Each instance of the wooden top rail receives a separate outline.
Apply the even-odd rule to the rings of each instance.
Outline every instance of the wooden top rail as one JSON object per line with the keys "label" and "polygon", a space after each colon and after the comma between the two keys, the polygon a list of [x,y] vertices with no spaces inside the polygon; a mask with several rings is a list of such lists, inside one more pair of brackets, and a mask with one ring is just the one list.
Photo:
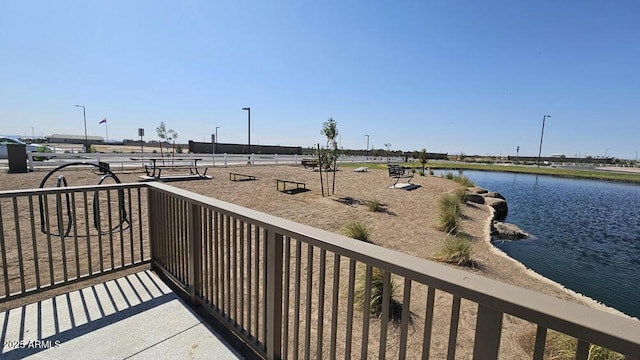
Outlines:
{"label": "wooden top rail", "polygon": [[149,189],[166,193],[195,205],[214,210],[242,221],[259,226],[271,232],[305,242],[311,245],[387,271],[474,302],[503,313],[507,313],[547,328],[556,330],[586,341],[629,354],[640,354],[640,322],[608,313],[582,305],[575,304],[546,295],[497,281],[431,261],[359,241],[354,241],[344,236],[308,226],[243,207],[158,183],[149,183]]}
{"label": "wooden top rail", "polygon": [[53,187],[29,189],[7,190],[0,191],[0,198],[9,198],[21,196],[32,195],[62,194],[69,192],[75,192],[87,190],[106,189],[133,188],[137,188],[146,187],[146,184],[142,183],[121,183],[117,184],[86,185],[81,185],[62,187]]}

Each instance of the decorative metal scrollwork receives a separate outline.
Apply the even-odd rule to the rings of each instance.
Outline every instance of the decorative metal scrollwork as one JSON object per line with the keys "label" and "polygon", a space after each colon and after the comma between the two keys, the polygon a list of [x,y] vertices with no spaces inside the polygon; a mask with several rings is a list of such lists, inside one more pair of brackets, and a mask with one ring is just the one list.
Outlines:
{"label": "decorative metal scrollwork", "polygon": [[[56,217],[58,230],[57,233],[52,232],[48,224],[49,217],[44,217],[48,209],[45,205],[46,200],[44,195],[39,195],[39,210],[41,229],[42,233],[52,236],[69,236],[72,229],[74,216],[71,205],[71,196],[69,192],[63,193],[56,193],[55,198]],[[105,231],[101,231],[100,210],[98,190],[94,192],[92,199],[93,225],[100,235],[104,235],[118,231],[126,230],[131,224],[126,209],[126,203],[124,189],[117,189],[118,213],[118,220],[115,226]],[[71,166],[92,166],[97,168],[105,174],[99,179],[98,186],[108,179],[113,179],[117,184],[121,183],[120,179],[109,169],[98,164],[79,162],[75,162],[62,165],[50,171],[42,180],[39,187],[43,189],[47,181],[53,174],[64,168]],[[67,187],[68,183],[64,175],[59,175],[56,181],[56,187]],[[63,210],[63,194],[66,205]],[[65,214],[68,220],[65,225]],[[87,236],[90,234],[86,234],[81,236]]]}

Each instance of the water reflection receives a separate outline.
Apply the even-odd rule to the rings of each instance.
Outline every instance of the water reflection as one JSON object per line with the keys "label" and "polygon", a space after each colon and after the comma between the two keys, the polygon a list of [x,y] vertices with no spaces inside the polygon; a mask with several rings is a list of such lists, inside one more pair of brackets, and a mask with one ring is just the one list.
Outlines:
{"label": "water reflection", "polygon": [[470,178],[479,186],[502,193],[507,199],[510,211],[506,220],[537,236],[535,240],[495,243],[500,248],[535,271],[568,287],[633,316],[640,317],[640,287],[637,269],[640,262],[640,185],[588,180],[561,178],[539,175],[519,174],[473,171],[464,171],[464,175]]}

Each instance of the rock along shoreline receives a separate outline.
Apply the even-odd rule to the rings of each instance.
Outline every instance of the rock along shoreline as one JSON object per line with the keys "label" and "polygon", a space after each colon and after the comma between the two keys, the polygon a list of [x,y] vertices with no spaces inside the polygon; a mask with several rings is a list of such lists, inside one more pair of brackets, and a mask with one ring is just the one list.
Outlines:
{"label": "rock along shoreline", "polygon": [[491,192],[483,188],[475,186],[467,188],[467,201],[488,206],[491,211],[484,225],[485,233],[485,237],[484,241],[489,245],[491,252],[507,259],[514,264],[518,268],[531,276],[535,279],[553,286],[591,307],[610,313],[630,319],[639,320],[639,319],[626,314],[597,300],[569,288],[536,272],[518,260],[513,258],[494,244],[494,239],[505,240],[514,240],[530,238],[530,234],[521,229],[516,225],[503,222],[507,215],[508,211],[508,205],[506,199],[498,192]]}

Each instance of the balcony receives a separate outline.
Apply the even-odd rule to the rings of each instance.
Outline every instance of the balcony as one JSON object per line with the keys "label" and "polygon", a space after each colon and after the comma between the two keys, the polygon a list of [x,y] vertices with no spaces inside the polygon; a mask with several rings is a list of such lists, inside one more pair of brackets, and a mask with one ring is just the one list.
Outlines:
{"label": "balcony", "polygon": [[[105,357],[122,358],[128,357],[151,358],[163,353],[170,357],[211,356],[282,358],[468,358],[481,359],[514,358],[509,324],[526,321],[532,329],[530,358],[542,360],[550,328],[576,339],[575,359],[588,359],[592,343],[627,355],[628,360],[640,354],[640,323],[435,263],[162,184],[140,183],[25,190],[0,192],[0,303],[3,342],[39,340],[38,348],[3,348],[3,356],[19,358],[29,355],[70,357],[88,349]],[[196,345],[191,353],[165,353],[186,346]]]}

